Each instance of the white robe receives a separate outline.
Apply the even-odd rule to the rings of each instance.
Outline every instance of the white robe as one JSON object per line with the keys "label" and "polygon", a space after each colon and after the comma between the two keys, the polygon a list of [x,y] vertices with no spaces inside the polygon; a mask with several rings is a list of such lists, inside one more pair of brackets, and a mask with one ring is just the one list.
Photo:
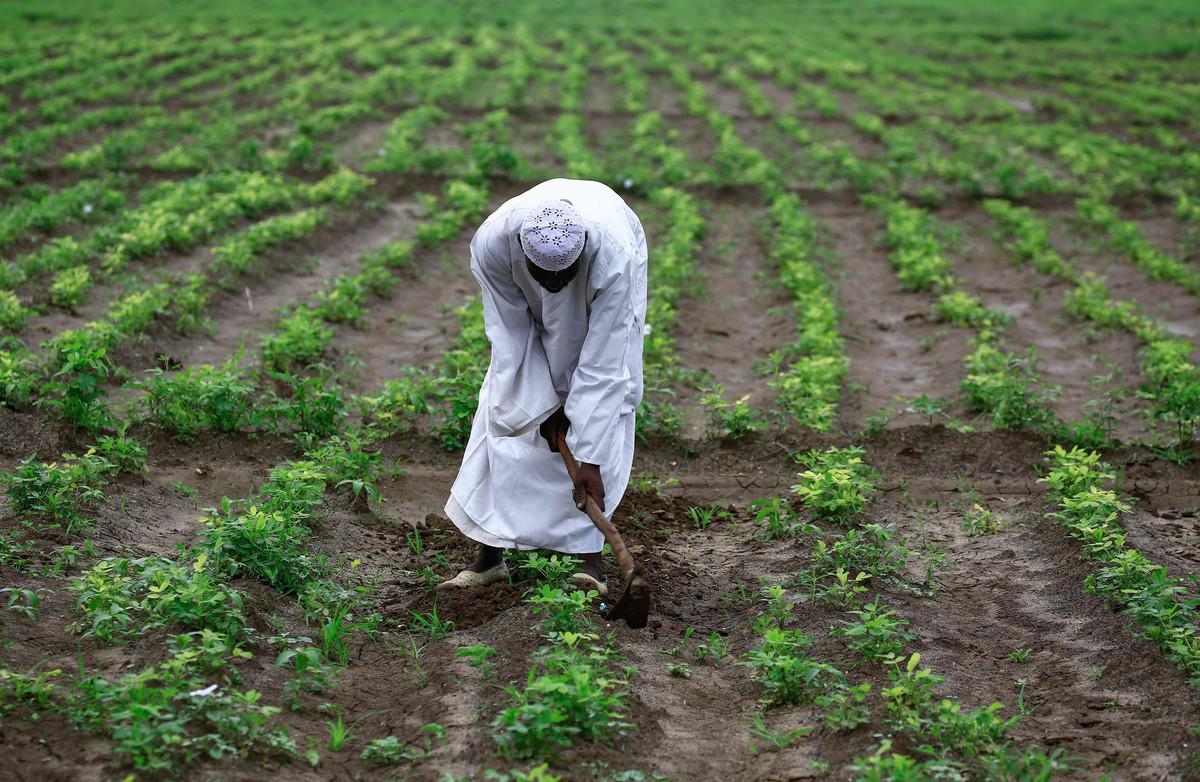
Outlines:
{"label": "white robe", "polygon": [[[560,455],[550,451],[538,428],[561,404],[571,424],[566,441],[578,461],[599,465],[605,488],[606,513],[610,518],[627,488],[634,450],[635,412],[643,393],[642,358],[647,278],[647,246],[640,220],[614,191],[598,182],[554,178],[506,202],[482,224],[471,242],[471,271],[481,286],[486,333],[491,345],[491,357],[462,464],[446,507],[446,514],[466,536],[484,544],[506,548],[542,548],[573,554],[600,552],[604,537],[572,501],[572,485]],[[525,218],[540,202],[560,198],[570,201],[583,221],[587,236],[579,272],[563,291],[550,294],[529,275],[518,233]]]}

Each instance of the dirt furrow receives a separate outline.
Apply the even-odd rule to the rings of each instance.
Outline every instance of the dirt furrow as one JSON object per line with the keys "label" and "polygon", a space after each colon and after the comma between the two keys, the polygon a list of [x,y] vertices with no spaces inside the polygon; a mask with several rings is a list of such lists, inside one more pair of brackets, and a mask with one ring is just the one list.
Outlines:
{"label": "dirt furrow", "polygon": [[[754,205],[715,199],[703,210],[706,227],[697,261],[698,291],[679,302],[676,353],[682,367],[707,372],[712,384],[724,387],[724,398],[731,401],[747,396],[754,409],[767,410],[774,396],[759,371],[759,363],[789,341],[794,326],[787,293],[778,284],[757,221],[761,214]],[[693,438],[704,436],[705,412],[699,403],[699,388],[678,389],[687,425],[684,435]]]}
{"label": "dirt furrow", "polygon": [[1147,437],[1146,402],[1136,395],[1141,380],[1138,339],[1125,332],[1096,330],[1064,311],[1065,300],[1074,287],[1068,283],[1038,272],[1030,265],[1014,263],[1007,252],[990,238],[991,220],[967,202],[965,210],[960,205],[937,212],[938,219],[959,232],[961,239],[954,253],[954,272],[965,290],[981,297],[985,306],[1007,313],[1013,319],[1003,332],[1003,347],[1011,353],[1024,354],[1032,348],[1038,357],[1037,374],[1045,382],[1060,390],[1051,405],[1062,422],[1073,423],[1102,412],[1098,406],[1110,395],[1114,415],[1120,409],[1115,434],[1120,440],[1129,441]]}
{"label": "dirt furrow", "polygon": [[[435,363],[450,345],[458,331],[459,317],[456,310],[478,294],[478,286],[471,274],[469,242],[479,225],[473,222],[463,227],[454,239],[433,248],[417,246],[414,250],[410,268],[403,273],[402,280],[385,299],[374,301],[368,311],[368,322],[359,328],[344,328],[336,330],[333,345],[338,355],[357,357],[348,368],[365,394],[377,391],[386,381],[398,377],[406,370]],[[523,184],[494,185],[487,213],[527,188]]]}
{"label": "dirt furrow", "polygon": [[[880,241],[883,230],[882,219],[847,193],[844,203],[828,202],[810,204],[809,211],[827,230],[828,241],[836,266],[830,275],[839,289],[845,350],[850,362],[847,378],[848,393],[838,414],[843,427],[861,429],[872,415],[890,407],[902,412],[903,406],[896,401],[923,396],[953,400],[959,395],[963,359],[969,350],[967,331],[933,321],[929,316],[930,298],[927,294],[904,292]],[[898,415],[891,420],[893,426],[915,423],[919,417]],[[947,405],[952,415],[962,412],[955,405]]]}
{"label": "dirt furrow", "polygon": [[[1188,739],[1186,728],[1200,713],[1200,701],[1178,672],[1150,642],[1137,638],[1132,621],[1113,612],[1101,598],[1080,594],[1090,568],[1079,557],[1078,546],[1051,520],[1045,519],[1046,504],[1034,496],[989,492],[948,494],[927,491],[911,470],[902,475],[911,498],[888,497],[871,512],[873,520],[893,523],[909,537],[910,545],[932,545],[946,554],[937,593],[928,599],[893,593],[883,599],[911,622],[908,629],[918,635],[922,661],[946,678],[944,690],[972,708],[1000,701],[1008,714],[1024,714],[1012,736],[1018,745],[1030,743],[1063,750],[1081,768],[1111,772],[1113,780],[1167,779]],[[962,527],[964,513],[975,500],[1004,521],[1002,531],[970,538]],[[1022,663],[1009,656],[1020,650],[1030,650]]]}
{"label": "dirt furrow", "polygon": [[1097,234],[1094,229],[1078,224],[1074,210],[1059,214],[1042,214],[1049,227],[1051,240],[1064,259],[1081,269],[1091,271],[1105,278],[1108,289],[1114,301],[1133,301],[1148,315],[1161,322],[1170,334],[1200,346],[1200,301],[1181,287],[1168,281],[1153,280],[1129,258],[1108,246],[1105,238]]}

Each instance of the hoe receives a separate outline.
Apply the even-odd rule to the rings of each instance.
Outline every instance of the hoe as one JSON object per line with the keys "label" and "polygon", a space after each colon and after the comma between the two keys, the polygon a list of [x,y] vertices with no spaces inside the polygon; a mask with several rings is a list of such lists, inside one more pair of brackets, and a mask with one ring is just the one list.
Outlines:
{"label": "hoe", "polygon": [[[619,598],[605,615],[606,620],[624,620],[630,628],[637,629],[646,627],[649,609],[650,591],[641,567],[635,563],[615,525],[608,520],[592,498],[588,495],[585,499],[585,511],[593,523],[603,534],[611,548],[622,575],[623,591]],[[561,432],[556,441],[569,475],[573,481],[577,471],[577,464],[563,437]]]}

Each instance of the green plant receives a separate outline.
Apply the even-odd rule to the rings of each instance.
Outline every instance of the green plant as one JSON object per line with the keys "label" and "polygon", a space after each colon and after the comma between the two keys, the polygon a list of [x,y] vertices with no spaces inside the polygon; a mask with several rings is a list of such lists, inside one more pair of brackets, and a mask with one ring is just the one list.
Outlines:
{"label": "green plant", "polygon": [[350,606],[344,602],[338,602],[333,606],[331,611],[321,626],[321,651],[325,657],[345,666],[349,661],[350,653],[346,641],[346,634],[350,628],[349,619]]}
{"label": "green plant", "polygon": [[437,612],[436,602],[430,611],[424,613],[416,612],[410,612],[411,619],[410,626],[417,631],[426,635],[431,642],[447,636],[453,627],[453,622],[443,619]]}
{"label": "green plant", "polygon": [[565,587],[573,574],[578,571],[581,561],[575,557],[553,554],[548,557],[535,551],[526,554],[522,553],[517,554],[518,567],[522,570],[527,571],[536,579],[546,585],[561,587]]}
{"label": "green plant", "polygon": [[[753,738],[763,741],[770,750],[785,749],[799,739],[811,733],[812,728],[806,726],[790,729],[772,730],[766,726],[763,715],[757,712],[751,717],[750,732]],[[748,745],[751,754],[757,754],[759,749],[753,740]]]}
{"label": "green plant", "polygon": [[0,665],[0,717],[5,717],[14,712],[19,705],[25,706],[29,711],[30,720],[37,720],[43,711],[56,708],[54,700],[59,691],[51,680],[61,675],[61,669],[52,669],[35,674],[31,672],[27,674],[18,673]]}
{"label": "green plant", "polygon": [[947,406],[947,400],[940,398],[931,398],[926,395],[921,395],[913,398],[907,402],[905,412],[923,415],[927,417],[927,424],[932,426],[935,416],[939,414],[944,414]]}
{"label": "green plant", "polygon": [[272,755],[294,756],[297,748],[285,731],[269,723],[279,709],[259,704],[260,692],[225,689],[225,677],[237,670],[229,667],[230,654],[244,656],[248,654],[219,634],[208,630],[173,638],[170,657],[161,664],[111,680],[97,675],[81,677],[65,709],[69,717],[78,727],[109,736],[116,754],[142,773],[176,777],[190,763],[201,758],[215,759],[250,752]]}
{"label": "green plant", "polygon": [[329,750],[336,752],[342,749],[351,737],[350,729],[345,723],[343,715],[339,713],[334,720],[328,721],[326,724],[328,729],[329,737],[326,745]]}
{"label": "green plant", "polygon": [[586,590],[559,587],[547,582],[541,582],[532,590],[527,599],[532,604],[534,614],[543,618],[540,625],[544,632],[582,632],[586,627],[585,622],[580,618],[589,608],[591,601],[599,596],[595,590]]}
{"label": "green plant", "polygon": [[50,364],[54,371],[49,382],[42,384],[36,404],[53,410],[74,426],[95,433],[108,427],[113,418],[102,400],[105,394],[103,383],[114,372],[114,366],[108,356],[108,343],[116,340],[112,330],[99,327],[94,330],[73,330],[62,332],[47,345],[51,355]]}
{"label": "green plant", "polygon": [[1008,355],[986,340],[979,340],[975,350],[966,360],[968,374],[962,382],[962,389],[972,406],[991,415],[994,425],[1003,429],[1015,429],[1027,427],[1036,430],[1053,430],[1056,424],[1055,414],[1050,406],[1060,389],[1043,384],[1036,370],[1039,359],[1033,347],[1025,356]]}
{"label": "green plant", "polygon": [[20,614],[30,621],[36,621],[40,608],[41,600],[40,596],[36,590],[27,588],[7,587],[0,590],[0,594],[7,594],[8,598],[6,607],[9,611]]}
{"label": "green plant", "polygon": [[405,745],[397,737],[392,736],[371,740],[359,757],[375,765],[396,765],[403,762],[415,762],[423,760],[433,753],[435,744],[444,740],[447,734],[445,728],[437,723],[429,723],[420,728],[422,736],[419,742]]}
{"label": "green plant", "polygon": [[740,439],[764,427],[765,423],[761,416],[748,405],[750,394],[745,395],[733,402],[723,399],[723,386],[717,385],[702,392],[699,401],[707,413],[709,433],[714,437],[734,439]]}
{"label": "green plant", "polygon": [[[300,709],[302,693],[321,693],[332,684],[333,675],[320,649],[312,646],[300,646],[296,645],[282,651],[275,660],[276,667],[290,669],[293,675],[283,688],[284,702],[293,710]],[[307,638],[298,640],[306,643]]]}
{"label": "green plant", "polygon": [[467,659],[469,664],[478,671],[484,679],[489,679],[494,671],[495,664],[491,659],[496,653],[495,649],[485,644],[476,644],[471,646],[461,647],[456,652],[457,657]]}
{"label": "green plant", "polygon": [[695,506],[687,508],[687,514],[697,529],[702,531],[707,529],[715,518],[728,518],[730,515],[729,511],[721,509],[718,505],[705,507]]}
{"label": "green plant", "polygon": [[91,288],[93,281],[90,270],[85,266],[74,266],[62,270],[57,273],[49,289],[51,301],[58,306],[72,309],[81,302],[87,291]]}
{"label": "green plant", "polygon": [[871,682],[862,682],[853,686],[843,683],[838,683],[815,697],[813,702],[822,710],[827,725],[832,731],[849,731],[870,722],[870,714],[866,702],[871,689]]}
{"label": "green plant", "polygon": [[311,310],[302,308],[280,320],[273,332],[263,337],[261,345],[263,361],[266,366],[277,371],[285,371],[294,366],[304,366],[321,357],[332,340],[333,332],[324,325],[318,315]]}
{"label": "green plant", "polygon": [[915,636],[903,629],[909,623],[902,618],[898,618],[893,611],[884,609],[877,599],[859,609],[850,611],[858,620],[844,620],[832,634],[842,637],[851,651],[869,660],[883,660],[901,652],[904,642],[915,640]]}
{"label": "green plant", "polygon": [[841,448],[832,447],[822,451],[811,451],[798,457],[798,461],[810,468],[799,475],[799,483],[793,486],[792,490],[801,500],[803,504],[825,519],[839,523],[845,524],[862,511],[875,488],[876,475],[872,469],[862,461],[863,449],[857,447]]}
{"label": "green plant", "polygon": [[41,462],[33,455],[22,461],[15,472],[3,474],[2,479],[6,486],[8,498],[15,513],[26,514],[65,526],[68,535],[91,524],[81,513],[87,508],[98,504],[104,497],[101,487],[115,468],[110,462],[90,448],[82,457],[65,453],[62,464]]}
{"label": "green plant", "polygon": [[694,656],[699,661],[711,661],[714,665],[718,664],[730,654],[729,642],[716,631],[711,631],[707,640],[698,643],[694,650]]}
{"label": "green plant", "polygon": [[660,495],[663,489],[679,485],[679,480],[673,477],[665,479],[659,479],[647,474],[630,477],[630,488],[638,492]]}
{"label": "green plant", "polygon": [[764,689],[763,703],[768,706],[809,702],[815,696],[844,679],[843,675],[833,666],[810,659],[802,651],[812,643],[813,638],[798,630],[787,630],[777,627],[767,627],[759,644],[750,652],[745,661],[738,663],[753,668],[757,679]]}
{"label": "green plant", "polygon": [[971,509],[964,512],[962,524],[964,530],[969,536],[990,535],[1002,530],[1007,524],[1004,519],[978,503],[974,503]]}
{"label": "green plant", "polygon": [[802,518],[786,500],[776,498],[751,501],[750,507],[755,510],[755,524],[764,527],[764,537],[769,540],[802,536],[816,533],[816,527]]}
{"label": "green plant", "polygon": [[78,626],[86,635],[110,642],[118,638],[162,628],[178,627],[187,630],[211,629],[229,638],[243,637],[246,631],[246,619],[243,611],[244,601],[241,593],[215,579],[205,566],[207,558],[202,554],[194,562],[183,563],[155,557],[133,558],[105,558],[84,573],[70,585],[77,596],[77,605],[84,615]]}
{"label": "green plant", "polygon": [[615,735],[633,727],[624,717],[625,694],[619,687],[623,682],[609,671],[607,664],[610,655],[606,649],[595,644],[596,636],[590,634],[562,633],[558,642],[539,652],[539,662],[530,669],[524,688],[512,686],[505,689],[515,704],[502,710],[493,723],[495,741],[506,756],[521,758],[551,757],[562,747],[570,746],[575,739],[608,742]]}
{"label": "green plant", "polygon": [[117,471],[133,474],[139,474],[146,471],[145,465],[147,454],[147,449],[135,440],[127,436],[126,429],[123,425],[116,435],[101,435],[97,440],[96,451],[115,467]]}

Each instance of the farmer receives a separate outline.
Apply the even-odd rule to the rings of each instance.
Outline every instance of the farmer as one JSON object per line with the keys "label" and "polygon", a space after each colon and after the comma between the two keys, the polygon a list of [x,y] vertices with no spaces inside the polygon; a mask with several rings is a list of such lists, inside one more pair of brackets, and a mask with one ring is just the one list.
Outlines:
{"label": "farmer", "polygon": [[[582,510],[589,495],[610,519],[627,486],[633,457],[635,412],[643,393],[642,360],[643,327],[646,311],[647,246],[640,220],[614,191],[598,182],[554,178],[506,202],[482,224],[471,242],[471,271],[481,287],[486,334],[491,345],[491,362],[481,389],[471,435],[445,511],[462,533],[481,545],[474,563],[439,588],[483,586],[508,578],[502,550],[540,548],[574,556],[583,562],[572,581],[606,595],[600,557],[604,538]],[[560,432],[580,465],[573,486],[555,444]]]}

